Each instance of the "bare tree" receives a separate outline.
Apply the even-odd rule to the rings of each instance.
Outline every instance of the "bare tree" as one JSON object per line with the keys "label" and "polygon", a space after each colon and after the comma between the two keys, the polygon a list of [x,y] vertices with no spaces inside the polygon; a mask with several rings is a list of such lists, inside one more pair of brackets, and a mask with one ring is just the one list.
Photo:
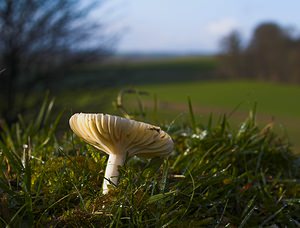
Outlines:
{"label": "bare tree", "polygon": [[287,69],[288,63],[287,63],[289,52],[291,49],[290,42],[291,44],[291,38],[288,32],[276,24],[272,23],[263,23],[256,28],[246,51],[247,55],[251,61],[252,67],[252,74],[261,79],[264,79],[280,81],[288,81]]}
{"label": "bare tree", "polygon": [[239,35],[237,32],[232,32],[222,40],[222,51],[220,57],[220,69],[223,74],[228,77],[240,78],[243,77],[254,79],[270,80],[274,81],[299,83],[300,79],[300,68],[299,66],[300,56],[299,52],[300,48],[300,39],[292,36],[291,34],[291,30],[283,28],[274,23],[262,23],[256,27],[248,44],[243,48],[242,48]]}
{"label": "bare tree", "polygon": [[102,1],[87,0],[83,1],[78,0],[0,0],[0,70],[5,69],[0,76],[0,115],[10,121],[15,117],[16,112],[20,111],[16,105],[16,97],[19,96],[23,100],[37,87],[45,84],[50,77],[53,79],[55,70],[62,66],[74,61],[80,61],[82,57],[99,56],[105,55],[110,49],[107,45],[108,40],[103,31],[103,25],[97,21],[91,19],[89,16],[93,10],[99,7]]}
{"label": "bare tree", "polygon": [[240,76],[242,72],[242,60],[241,56],[243,51],[241,39],[241,37],[238,31],[232,31],[228,36],[224,37],[221,41],[221,53],[219,57],[221,61],[221,72],[223,72],[227,77],[231,78],[235,78]]}

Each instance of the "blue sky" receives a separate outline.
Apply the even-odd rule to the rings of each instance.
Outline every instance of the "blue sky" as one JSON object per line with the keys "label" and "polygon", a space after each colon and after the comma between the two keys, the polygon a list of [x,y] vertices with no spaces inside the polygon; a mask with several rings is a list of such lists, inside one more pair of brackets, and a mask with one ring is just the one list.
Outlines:
{"label": "blue sky", "polygon": [[176,52],[180,53],[199,52],[213,52],[217,51],[219,47],[220,39],[231,31],[235,29],[239,30],[245,39],[249,38],[255,26],[262,22],[275,22],[287,28],[295,28],[295,33],[299,33],[300,23],[300,0],[191,0],[112,0],[106,3],[106,8],[109,15],[113,19],[111,25],[112,29],[123,29],[127,32],[123,34],[118,45],[118,51],[123,52]]}

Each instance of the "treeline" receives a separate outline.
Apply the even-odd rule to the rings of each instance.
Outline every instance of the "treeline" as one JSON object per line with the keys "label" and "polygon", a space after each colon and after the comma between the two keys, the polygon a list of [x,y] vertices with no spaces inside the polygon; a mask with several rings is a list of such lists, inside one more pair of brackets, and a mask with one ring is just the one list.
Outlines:
{"label": "treeline", "polygon": [[247,43],[243,41],[238,31],[231,32],[228,36],[223,39],[221,44],[222,50],[219,56],[220,62],[220,66],[219,70],[223,77],[235,79],[240,78],[266,80],[293,83],[300,83],[300,37],[293,35],[291,30],[283,28],[274,23],[264,23],[256,27],[251,38]]}

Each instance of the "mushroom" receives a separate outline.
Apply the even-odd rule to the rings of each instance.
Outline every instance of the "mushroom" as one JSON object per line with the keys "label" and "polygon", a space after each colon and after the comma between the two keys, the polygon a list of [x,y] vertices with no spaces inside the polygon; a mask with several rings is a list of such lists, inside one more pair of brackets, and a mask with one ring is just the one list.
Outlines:
{"label": "mushroom", "polygon": [[74,133],[85,141],[101,151],[103,151],[109,155],[103,183],[103,194],[108,193],[108,187],[110,184],[117,185],[119,173],[118,168],[119,166],[123,166],[126,159],[135,155],[149,158],[157,156],[160,157],[169,155],[173,149],[173,141],[169,135],[158,127],[145,123],[106,114],[101,114],[77,113],[72,116],[69,121],[70,126]]}

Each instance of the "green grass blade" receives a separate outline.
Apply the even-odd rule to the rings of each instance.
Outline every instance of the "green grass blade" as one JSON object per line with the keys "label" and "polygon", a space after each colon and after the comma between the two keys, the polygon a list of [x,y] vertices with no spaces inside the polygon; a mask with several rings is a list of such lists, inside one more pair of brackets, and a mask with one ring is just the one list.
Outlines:
{"label": "green grass blade", "polygon": [[61,202],[70,196],[76,193],[72,192],[62,197],[53,203],[44,210],[41,214],[39,218],[40,219],[38,219],[36,224],[39,225],[40,225],[40,222],[42,218],[47,212],[49,210],[53,207]]}
{"label": "green grass blade", "polygon": [[8,227],[8,223],[0,216],[0,218],[1,222],[6,226],[4,227]]}
{"label": "green grass blade", "polygon": [[161,193],[154,195],[151,196],[147,199],[146,204],[153,204],[166,198],[171,195],[175,194],[177,192],[175,191],[169,191],[171,192]]}
{"label": "green grass blade", "polygon": [[18,210],[12,217],[8,224],[7,224],[6,228],[10,228],[10,226],[14,221],[19,214],[26,206],[26,204],[25,204],[21,206]]}
{"label": "green grass blade", "polygon": [[283,205],[282,207],[277,210],[277,211],[267,218],[262,222],[261,227],[262,227],[267,224],[267,223],[273,219],[284,210],[287,206],[288,205]]}
{"label": "green grass blade", "polygon": [[188,95],[188,104],[189,112],[191,123],[192,128],[195,133],[197,129],[196,120],[194,114],[194,113],[192,105],[191,99]]}
{"label": "green grass blade", "polygon": [[156,94],[154,94],[153,98],[154,102],[153,113],[153,121],[156,123],[158,123],[158,99]]}
{"label": "green grass blade", "polygon": [[41,128],[42,126],[43,121],[45,116],[46,110],[48,106],[48,92],[45,97],[42,105],[38,114],[37,118],[35,120],[35,130],[37,130]]}
{"label": "green grass blade", "polygon": [[242,214],[242,217],[244,217],[249,210],[253,205],[255,201],[256,197],[256,195],[254,195],[252,199],[249,201]]}
{"label": "green grass blade", "polygon": [[244,227],[249,219],[253,213],[255,209],[255,206],[251,208],[250,211],[246,214],[241,223],[238,227],[239,228],[240,228]]}
{"label": "green grass blade", "polygon": [[44,122],[46,125],[51,123],[49,123],[50,119],[50,115],[52,112],[53,107],[54,105],[55,99],[53,99],[55,98],[51,99],[49,103],[47,105],[47,110],[45,111],[44,118]]}

